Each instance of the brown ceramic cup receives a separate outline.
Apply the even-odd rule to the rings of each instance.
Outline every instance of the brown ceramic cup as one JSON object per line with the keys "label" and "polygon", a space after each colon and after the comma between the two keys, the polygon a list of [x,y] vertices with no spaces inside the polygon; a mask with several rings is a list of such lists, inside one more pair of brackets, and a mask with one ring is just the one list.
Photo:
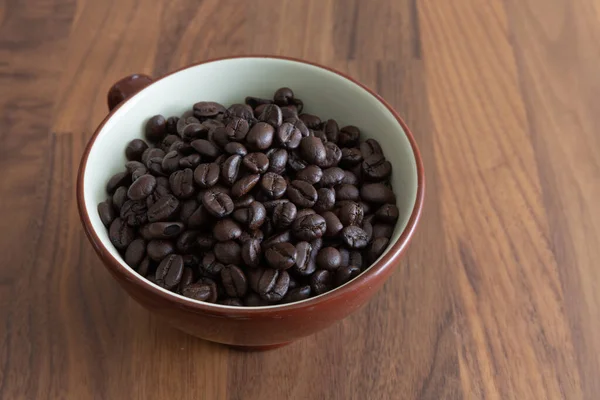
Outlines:
{"label": "brown ceramic cup", "polygon": [[[422,210],[425,183],[421,158],[413,136],[406,125],[389,104],[369,89],[346,75],[323,66],[289,58],[254,56],[218,59],[190,66],[154,80],[144,75],[133,75],[117,82],[110,90],[108,97],[110,112],[95,131],[86,148],[80,164],[77,186],[77,198],[80,216],[86,234],[106,268],[131,297],[159,318],[188,333],[206,340],[253,349],[267,349],[283,345],[321,330],[359,309],[377,292],[399,263],[413,234]],[[311,112],[326,118],[334,118],[342,125],[355,125],[361,128],[363,136],[378,139],[393,167],[392,183],[396,193],[400,216],[387,251],[359,277],[325,294],[295,303],[260,307],[238,307],[199,302],[168,291],[142,278],[126,264],[111,243],[97,213],[97,204],[106,198],[105,186],[110,176],[123,169],[125,161],[124,149],[130,140],[142,136],[144,122],[154,114],[180,115],[194,103],[203,100],[217,101],[223,104],[241,103],[246,95],[270,98],[276,89],[283,86],[290,86]]]}

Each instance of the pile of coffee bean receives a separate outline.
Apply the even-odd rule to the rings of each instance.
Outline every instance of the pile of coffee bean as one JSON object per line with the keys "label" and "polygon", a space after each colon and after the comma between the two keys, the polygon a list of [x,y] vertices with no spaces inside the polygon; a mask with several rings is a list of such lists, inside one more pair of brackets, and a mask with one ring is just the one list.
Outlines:
{"label": "pile of coffee bean", "polygon": [[298,301],[327,292],[355,278],[383,253],[387,247],[399,214],[394,193],[388,181],[393,170],[376,139],[361,140],[360,130],[354,126],[339,127],[334,119],[323,121],[317,116],[303,112],[303,102],[288,88],[279,88],[272,99],[246,97],[245,104],[234,104],[227,108],[215,102],[199,102],[179,117],[152,116],[145,125],[145,140],[135,138],[127,145],[125,170],[114,175],[107,184],[108,199],[97,206],[100,218],[108,229],[110,241],[119,251],[127,264],[145,278],[169,290],[197,300],[236,306],[260,306]]}

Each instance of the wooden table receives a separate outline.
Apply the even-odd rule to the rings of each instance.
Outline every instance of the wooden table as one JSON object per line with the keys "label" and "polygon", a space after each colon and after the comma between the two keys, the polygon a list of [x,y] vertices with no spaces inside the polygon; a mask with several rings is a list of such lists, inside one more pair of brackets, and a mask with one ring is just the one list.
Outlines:
{"label": "wooden table", "polygon": [[[600,394],[600,207],[600,111],[600,1],[588,0],[332,0],[174,1],[0,0],[0,399],[8,399],[454,399],[597,399]],[[264,353],[243,353],[190,337],[161,324],[125,295],[100,264],[80,226],[74,197],[76,169],[85,143],[106,113],[106,90],[116,79],[136,71],[158,76],[186,64],[219,56],[258,53],[300,57],[343,70],[376,90],[396,107],[414,131],[424,158],[428,183],[425,213],[407,257],[383,289],[363,310],[325,331],[281,349]]]}

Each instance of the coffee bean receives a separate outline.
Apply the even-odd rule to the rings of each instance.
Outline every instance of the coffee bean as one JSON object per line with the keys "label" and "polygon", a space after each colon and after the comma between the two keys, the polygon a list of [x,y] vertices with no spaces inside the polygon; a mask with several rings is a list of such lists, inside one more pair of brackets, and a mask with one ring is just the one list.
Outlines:
{"label": "coffee bean", "polygon": [[210,189],[205,192],[202,198],[202,203],[208,212],[216,217],[221,218],[232,213],[233,211],[233,202],[230,197],[226,194],[222,192],[218,191],[214,189]]}
{"label": "coffee bean", "polygon": [[216,117],[217,115],[225,113],[226,110],[225,107],[218,103],[214,102],[207,102],[203,101],[194,104],[193,109],[195,117],[200,118],[207,118]]}
{"label": "coffee bean", "polygon": [[266,210],[263,204],[258,202],[254,201],[247,207],[243,207],[239,208],[233,212],[233,218],[237,221],[247,226],[249,229],[254,230],[260,228],[264,222],[266,218]]}
{"label": "coffee bean", "polygon": [[313,164],[319,165],[325,162],[326,158],[326,153],[324,145],[321,139],[313,136],[303,137],[300,143],[300,151],[302,156],[308,163]]}
{"label": "coffee bean", "polygon": [[143,153],[141,158],[141,162],[147,167],[148,167],[148,163],[150,159],[156,157],[160,158],[164,157],[165,153],[164,151],[158,148],[148,148]]}
{"label": "coffee bean", "polygon": [[[125,167],[128,173],[133,175],[135,172],[139,170],[141,172],[143,171],[143,173],[139,173],[138,177],[145,174],[147,170],[146,166],[141,162],[139,161],[128,161],[125,165]],[[135,181],[135,179],[138,179],[132,176],[132,180]]]}
{"label": "coffee bean", "polygon": [[144,141],[140,139],[134,139],[129,142],[127,146],[125,151],[127,159],[131,161],[135,160],[136,161],[140,161],[143,153],[148,148],[148,144]]}
{"label": "coffee bean", "polygon": [[270,247],[278,243],[281,243],[290,242],[291,237],[291,233],[288,229],[284,231],[270,236],[265,240],[263,241],[262,246],[263,250],[265,250]]}
{"label": "coffee bean", "polygon": [[165,240],[153,240],[147,243],[147,251],[148,257],[152,260],[159,262],[163,260],[167,256],[175,251],[174,247],[171,241]]}
{"label": "coffee bean", "polygon": [[172,289],[176,287],[181,280],[183,272],[183,261],[180,255],[170,255],[162,260],[156,271],[155,278],[158,285],[167,289]]}
{"label": "coffee bean", "polygon": [[[178,290],[177,290],[179,293],[183,293],[183,289],[192,284],[193,284],[194,280],[194,273],[191,267],[184,267],[181,279],[178,286]],[[184,266],[185,264],[185,259],[184,261]]]}
{"label": "coffee bean", "polygon": [[217,300],[217,295],[216,286],[212,286],[207,284],[200,284],[197,283],[186,286],[182,291],[182,295],[189,298],[200,301],[213,303]]}
{"label": "coffee bean", "polygon": [[359,227],[354,225],[346,226],[342,231],[342,238],[346,246],[350,248],[360,249],[366,247],[368,243],[368,239],[366,234],[363,229]]}
{"label": "coffee bean", "polygon": [[149,222],[166,221],[173,217],[176,213],[179,207],[179,203],[178,199],[171,195],[165,195],[159,199],[148,209],[147,214],[147,218]]}
{"label": "coffee bean", "polygon": [[199,231],[191,230],[187,230],[181,234],[177,239],[176,243],[176,247],[177,251],[183,254],[187,254],[197,249],[198,245],[197,244],[197,240],[199,235]]}
{"label": "coffee bean", "polygon": [[189,168],[182,170],[176,171],[170,175],[169,180],[170,186],[173,193],[177,198],[182,199],[186,199],[191,197],[195,194],[194,179],[194,172]]}
{"label": "coffee bean", "polygon": [[370,220],[363,220],[362,227],[362,228],[365,232],[367,236],[367,239],[370,243],[373,238],[373,226]]}
{"label": "coffee bean", "polygon": [[294,149],[299,146],[303,136],[300,130],[293,124],[289,122],[283,122],[277,130],[277,134],[276,136],[278,145],[284,148],[289,149]]}
{"label": "coffee bean", "polygon": [[360,149],[362,154],[364,158],[368,158],[372,155],[377,154],[383,155],[383,151],[378,141],[374,139],[366,139],[364,142],[360,143]]}
{"label": "coffee bean", "polygon": [[115,212],[113,208],[112,203],[109,199],[98,204],[97,208],[100,219],[104,225],[108,228],[116,216]]}
{"label": "coffee bean", "polygon": [[295,218],[297,219],[292,223],[292,230],[296,238],[300,240],[306,240],[306,241],[322,237],[325,232],[326,228],[326,223],[325,219],[321,216],[317,214],[313,214]]}
{"label": "coffee bean", "polygon": [[315,211],[319,212],[319,213],[333,209],[336,199],[334,190],[330,188],[321,188],[317,190],[317,201],[314,206]]}
{"label": "coffee bean", "polygon": [[176,151],[169,151],[162,160],[161,165],[162,171],[169,173],[176,171],[179,167],[179,162],[182,156]]}
{"label": "coffee bean", "polygon": [[311,289],[317,296],[331,290],[332,286],[332,273],[327,270],[317,270],[312,274],[311,279]]}
{"label": "coffee bean", "polygon": [[325,161],[318,165],[323,168],[327,168],[334,167],[338,165],[342,157],[342,151],[336,144],[331,142],[328,142],[324,144],[326,154]]}
{"label": "coffee bean", "polygon": [[247,295],[244,297],[243,302],[245,306],[252,307],[256,307],[269,305],[269,302],[263,299],[256,293],[252,291],[249,291]]}
{"label": "coffee bean", "polygon": [[145,136],[147,140],[154,143],[158,142],[163,139],[166,134],[166,122],[165,118],[161,115],[155,115],[146,122],[145,129]]}
{"label": "coffee bean", "polygon": [[264,153],[258,152],[250,153],[243,157],[243,162],[242,162],[244,166],[250,173],[255,174],[262,174],[266,172],[269,167],[269,159]]}
{"label": "coffee bean", "polygon": [[378,237],[373,240],[368,251],[368,255],[371,262],[374,262],[378,257],[382,255],[385,250],[388,246],[389,242],[389,239],[385,237]]}
{"label": "coffee bean", "polygon": [[323,129],[328,141],[335,143],[338,141],[339,131],[339,127],[336,121],[332,119],[330,119],[325,122]]}
{"label": "coffee bean", "polygon": [[224,149],[226,153],[233,155],[239,155],[243,157],[247,155],[249,153],[248,152],[244,145],[240,143],[236,142],[230,142],[225,145]]}
{"label": "coffee bean", "polygon": [[319,269],[331,270],[335,270],[340,267],[341,261],[341,256],[339,252],[336,248],[332,247],[325,247],[320,250],[317,255],[316,262]]}
{"label": "coffee bean", "polygon": [[232,104],[227,111],[228,116],[231,118],[241,118],[247,120],[253,120],[253,112],[252,107],[245,104]]}
{"label": "coffee bean", "polygon": [[120,217],[122,221],[127,223],[130,226],[135,227],[140,226],[146,223],[148,219],[148,210],[145,201],[139,201],[127,200],[123,205],[120,211]]}
{"label": "coffee bean", "polygon": [[264,150],[269,148],[273,142],[274,130],[273,126],[270,125],[265,122],[257,122],[251,129],[248,134],[246,138],[247,144],[252,148],[256,150]]}
{"label": "coffee bean", "polygon": [[218,164],[214,163],[205,163],[197,166],[194,172],[194,180],[199,187],[204,188],[208,188],[214,186],[217,182],[219,178],[220,174],[220,168]]}
{"label": "coffee bean", "polygon": [[245,103],[254,109],[255,108],[260,105],[265,104],[269,104],[273,102],[272,100],[249,96],[248,96],[246,97],[245,98]]}
{"label": "coffee bean", "polygon": [[168,174],[167,172],[162,169],[162,166],[163,158],[157,157],[152,157],[148,162],[148,168],[149,172],[158,177],[159,176],[167,176]]}
{"label": "coffee bean", "polygon": [[317,192],[315,188],[309,183],[305,181],[299,180],[293,180],[287,190],[287,194],[289,199],[295,204],[299,207],[310,207],[314,206],[317,200]]}
{"label": "coffee bean", "polygon": [[365,201],[374,203],[379,204],[391,203],[395,203],[395,196],[392,190],[383,184],[381,183],[372,183],[361,186],[360,192],[361,198]]}
{"label": "coffee bean", "polygon": [[385,159],[385,157],[381,154],[374,154],[366,158],[362,163],[362,171],[365,177],[372,181],[380,181],[385,179],[391,175],[392,169],[391,163]]}
{"label": "coffee bean", "polygon": [[[212,134],[209,132],[209,142],[214,143],[216,149],[222,148],[235,139],[233,135],[234,133],[225,127],[217,127]],[[203,146],[207,146],[204,143]],[[222,156],[220,155],[217,159]],[[220,164],[217,160],[216,162]]]}
{"label": "coffee bean", "polygon": [[354,166],[360,163],[363,159],[360,149],[356,148],[343,148],[341,151],[342,155],[340,161],[340,165],[347,168]]}
{"label": "coffee bean", "polygon": [[280,175],[270,172],[266,172],[263,176],[260,182],[260,187],[265,194],[270,198],[276,199],[282,197],[285,193],[287,189],[287,184],[284,178]]}
{"label": "coffee bean", "polygon": [[295,219],[297,215],[297,208],[293,203],[289,202],[284,202],[286,203],[281,203],[274,208],[272,218],[273,222],[278,229],[287,229],[292,223]]}
{"label": "coffee bean", "polygon": [[341,183],[344,178],[345,174],[344,170],[338,167],[332,167],[323,170],[323,174],[320,183],[321,186],[326,187],[332,187],[337,185]]}
{"label": "coffee bean", "polygon": [[219,262],[213,252],[208,252],[204,254],[204,255],[200,263],[199,268],[201,274],[205,276],[214,278],[215,277],[219,277],[222,269],[225,266]]}
{"label": "coffee bean", "polygon": [[288,154],[288,158],[287,163],[290,168],[294,171],[297,172],[307,167],[308,165],[301,157],[296,151],[290,151]]}
{"label": "coffee bean", "polygon": [[360,197],[359,190],[356,186],[347,184],[341,184],[336,187],[336,200],[338,201],[345,200],[349,200],[358,201]]}
{"label": "coffee bean", "polygon": [[160,145],[160,149],[165,153],[169,152],[171,147],[174,143],[179,142],[181,141],[179,136],[177,135],[168,135],[161,141]]}
{"label": "coffee bean", "polygon": [[204,125],[200,123],[191,123],[186,126],[183,130],[181,135],[182,139],[187,142],[191,142],[193,140],[201,138],[206,138],[208,134],[209,129]]}
{"label": "coffee bean", "polygon": [[293,90],[287,87],[283,87],[278,89],[277,90],[274,94],[273,99],[276,105],[283,106],[290,104],[294,98],[294,95]]}
{"label": "coffee bean", "polygon": [[358,267],[350,265],[351,266],[347,266],[341,267],[336,270],[334,274],[333,280],[333,284],[337,287],[342,285],[348,282],[353,279],[360,274],[361,270]]}
{"label": "coffee bean", "polygon": [[360,137],[360,131],[357,127],[353,126],[346,126],[341,129],[338,138],[338,145],[341,147],[353,147],[357,145],[359,141]]}
{"label": "coffee bean", "polygon": [[375,218],[379,221],[384,223],[395,224],[399,217],[399,210],[395,204],[385,204],[379,208],[375,213]]}
{"label": "coffee bean", "polygon": [[238,267],[234,265],[226,265],[221,271],[221,278],[225,291],[228,296],[235,297],[242,297],[246,294],[248,287],[247,279],[243,271]]}
{"label": "coffee bean", "polygon": [[304,217],[308,215],[312,215],[316,213],[313,209],[301,209],[297,212],[296,219],[304,218],[302,217]]}
{"label": "coffee bean", "polygon": [[241,307],[244,305],[241,299],[232,297],[230,298],[226,298],[217,302],[220,304],[230,306],[234,306]]}
{"label": "coffee bean", "polygon": [[177,134],[177,124],[179,120],[179,117],[174,116],[167,118],[166,125],[166,133],[169,134]]}
{"label": "coffee bean", "polygon": [[312,185],[317,184],[321,179],[323,175],[321,168],[315,165],[310,165],[296,174],[296,179],[303,180],[308,182]]}
{"label": "coffee bean", "polygon": [[147,174],[142,176],[134,182],[130,186],[127,193],[128,197],[132,200],[140,200],[144,199],[153,192],[156,186],[156,180],[154,176]]}
{"label": "coffee bean", "polygon": [[201,161],[201,156],[198,154],[190,154],[190,155],[183,157],[179,159],[179,167],[183,169],[187,168],[191,168],[193,170],[198,166],[200,165]]}
{"label": "coffee bean", "polygon": [[275,269],[289,269],[294,265],[296,257],[296,248],[292,244],[284,242],[285,243],[277,243],[267,248],[265,252],[265,257],[270,266]]}
{"label": "coffee bean", "polygon": [[124,259],[127,264],[134,269],[136,269],[146,256],[146,242],[142,239],[139,238],[132,241],[128,246],[125,253]]}
{"label": "coffee bean", "polygon": [[318,116],[310,114],[305,113],[299,115],[299,119],[303,121],[306,126],[310,129],[316,130],[320,129],[322,122],[320,118]]}
{"label": "coffee bean", "polygon": [[148,240],[155,239],[171,239],[177,237],[184,229],[183,223],[177,222],[155,222],[145,225],[140,231],[140,233],[144,239]]}
{"label": "coffee bean", "polygon": [[357,202],[350,201],[344,204],[339,210],[339,214],[338,214],[340,222],[345,226],[356,225],[354,226],[359,226],[363,223],[364,213],[362,207]]}
{"label": "coffee bean", "polygon": [[253,175],[248,175],[240,179],[233,184],[231,191],[231,193],[234,198],[238,198],[247,195],[258,183],[260,179],[260,174],[251,174]]}
{"label": "coffee bean", "polygon": [[275,199],[277,200],[272,200],[264,201],[263,204],[269,214],[272,214],[273,210],[280,204],[287,203],[291,202],[287,199]]}
{"label": "coffee bean", "polygon": [[271,125],[276,128],[282,124],[282,112],[280,108],[275,104],[268,104],[264,106],[264,107],[261,113],[258,118],[259,120],[267,123]]}
{"label": "coffee bean", "polygon": [[221,175],[222,183],[231,186],[237,179],[242,159],[243,158],[239,155],[232,155],[226,159],[222,166],[221,171]]}
{"label": "coffee bean", "polygon": [[352,251],[350,252],[349,253],[349,260],[348,265],[357,266],[355,267],[362,268],[363,266],[363,259],[362,254],[358,251]]}
{"label": "coffee bean", "polygon": [[376,238],[380,237],[391,238],[391,237],[393,233],[394,227],[393,225],[377,223],[373,225],[373,237]]}
{"label": "coffee bean", "polygon": [[156,268],[155,262],[151,260],[147,257],[145,257],[140,263],[136,269],[136,272],[140,275],[147,278],[149,276],[154,276],[154,272]]}
{"label": "coffee bean", "polygon": [[269,160],[269,164],[268,171],[278,174],[284,173],[288,160],[288,152],[284,149],[272,149],[267,152],[267,156]]}
{"label": "coffee bean", "polygon": [[213,159],[219,156],[221,153],[217,146],[211,142],[205,139],[196,139],[190,143],[193,148],[202,156]]}
{"label": "coffee bean", "polygon": [[284,270],[278,270],[267,268],[263,268],[261,269],[254,269],[250,271],[251,273],[250,284],[254,291],[258,293],[262,299],[272,302],[281,300],[287,292],[289,285],[289,274]]}
{"label": "coffee bean", "polygon": [[123,186],[128,186],[131,182],[131,176],[127,171],[123,171],[116,174],[111,177],[107,183],[106,190],[108,194],[113,194],[118,187]]}
{"label": "coffee bean", "polygon": [[241,236],[242,230],[240,226],[236,222],[229,218],[224,218],[224,219],[217,221],[213,229],[213,233],[216,240],[221,241],[235,240]]}
{"label": "coffee bean", "polygon": [[241,263],[241,247],[236,241],[230,240],[231,241],[217,242],[214,247],[214,253],[218,261],[224,264],[233,264],[237,265]]}
{"label": "coffee bean", "polygon": [[244,264],[250,267],[256,267],[260,264],[261,248],[260,240],[256,239],[249,239],[243,243],[241,251],[241,256]]}
{"label": "coffee bean", "polygon": [[324,219],[325,219],[326,223],[326,228],[324,236],[329,237],[336,237],[340,232],[343,228],[343,225],[339,218],[331,211],[326,211],[321,214]]}

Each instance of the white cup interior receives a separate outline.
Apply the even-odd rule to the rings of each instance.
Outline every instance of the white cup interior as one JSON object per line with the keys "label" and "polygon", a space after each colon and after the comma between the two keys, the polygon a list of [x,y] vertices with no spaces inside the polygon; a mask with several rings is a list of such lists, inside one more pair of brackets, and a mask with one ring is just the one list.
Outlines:
{"label": "white cup interior", "polygon": [[393,168],[391,180],[396,195],[400,216],[390,243],[394,243],[405,229],[415,205],[417,193],[417,165],[410,142],[402,127],[392,113],[374,96],[352,81],[326,69],[296,61],[259,57],[226,59],[190,67],[161,79],[138,93],[117,110],[101,129],[89,154],[83,177],[85,207],[94,230],[107,249],[125,268],[129,268],[110,241],[106,230],[97,213],[97,204],[106,199],[106,183],[112,175],[123,170],[126,161],[124,150],[128,142],[135,138],[143,138],[144,123],[153,115],[160,114],[165,116],[180,115],[198,101],[217,101],[227,106],[234,103],[243,103],[245,96],[271,98],[276,89],[283,86],[292,88],[296,96],[304,101],[306,112],[315,114],[324,119],[334,118],[340,126],[353,125],[359,127],[363,138],[373,138],[378,140]]}

